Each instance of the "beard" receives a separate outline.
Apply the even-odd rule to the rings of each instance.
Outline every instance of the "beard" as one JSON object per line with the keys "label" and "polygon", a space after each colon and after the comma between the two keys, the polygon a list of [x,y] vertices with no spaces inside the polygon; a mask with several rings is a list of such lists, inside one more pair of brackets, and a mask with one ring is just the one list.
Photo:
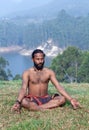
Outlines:
{"label": "beard", "polygon": [[34,61],[34,67],[38,70],[42,70],[44,66],[44,62],[39,64],[36,64]]}

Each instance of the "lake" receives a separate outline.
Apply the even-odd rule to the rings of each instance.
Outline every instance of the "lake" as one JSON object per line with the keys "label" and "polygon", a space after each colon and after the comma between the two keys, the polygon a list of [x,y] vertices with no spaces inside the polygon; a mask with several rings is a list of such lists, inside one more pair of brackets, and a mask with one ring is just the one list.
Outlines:
{"label": "lake", "polygon": [[[10,69],[13,76],[17,75],[15,74],[20,74],[20,76],[23,72],[25,70],[33,66],[33,62],[32,61],[31,56],[25,56],[21,55],[18,53],[1,53],[0,56],[4,57],[9,63],[8,69],[9,68]],[[45,59],[45,66],[49,67],[51,63],[52,59],[53,58],[47,57]]]}

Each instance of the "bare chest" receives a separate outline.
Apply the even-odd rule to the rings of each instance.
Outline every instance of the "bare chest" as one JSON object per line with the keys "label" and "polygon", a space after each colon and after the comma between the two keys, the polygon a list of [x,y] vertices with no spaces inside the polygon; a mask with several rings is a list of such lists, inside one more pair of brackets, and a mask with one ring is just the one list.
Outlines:
{"label": "bare chest", "polygon": [[44,83],[48,83],[49,79],[49,75],[44,72],[35,72],[31,74],[30,77],[30,83],[35,84]]}

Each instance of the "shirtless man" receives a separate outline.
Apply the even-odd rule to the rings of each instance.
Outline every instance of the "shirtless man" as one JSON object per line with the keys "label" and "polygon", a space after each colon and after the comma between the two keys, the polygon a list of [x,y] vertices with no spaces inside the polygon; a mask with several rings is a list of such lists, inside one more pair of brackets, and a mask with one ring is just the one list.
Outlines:
{"label": "shirtless man", "polygon": [[[33,67],[25,71],[22,76],[22,86],[19,93],[18,97],[15,103],[12,108],[12,110],[19,112],[20,112],[21,107],[23,107],[29,110],[36,110],[36,111],[40,110],[49,109],[61,106],[62,105],[67,101],[65,100],[69,100],[74,109],[76,109],[81,106],[80,105],[78,101],[70,96],[59,83],[56,78],[55,74],[52,70],[45,67],[44,66],[45,59],[45,55],[43,51],[39,49],[35,49],[32,54],[32,58],[34,65]],[[55,94],[54,96],[50,96],[48,93],[48,84],[50,80],[52,83],[56,88],[61,95]]]}

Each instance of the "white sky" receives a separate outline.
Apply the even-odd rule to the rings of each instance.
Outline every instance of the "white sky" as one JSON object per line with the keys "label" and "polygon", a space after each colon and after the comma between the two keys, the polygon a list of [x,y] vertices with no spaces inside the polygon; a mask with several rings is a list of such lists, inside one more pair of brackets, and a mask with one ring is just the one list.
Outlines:
{"label": "white sky", "polygon": [[10,13],[21,10],[27,9],[31,9],[31,8],[45,4],[53,0],[0,0],[0,16],[3,16]]}

